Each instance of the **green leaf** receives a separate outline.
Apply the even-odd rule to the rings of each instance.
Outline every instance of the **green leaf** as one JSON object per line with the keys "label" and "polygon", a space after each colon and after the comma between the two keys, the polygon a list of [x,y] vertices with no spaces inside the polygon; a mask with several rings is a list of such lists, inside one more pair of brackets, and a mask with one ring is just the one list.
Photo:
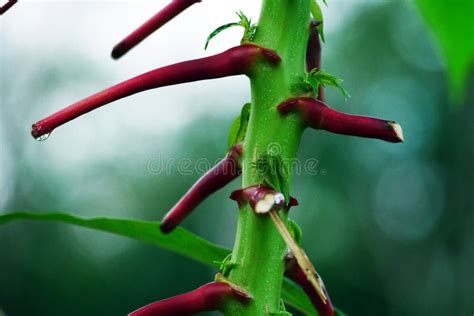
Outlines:
{"label": "green leaf", "polygon": [[251,24],[251,19],[250,19],[241,11],[236,12],[236,13],[239,18],[240,19],[239,24],[240,25],[247,29],[250,28]]}
{"label": "green leaf", "polygon": [[243,40],[244,41],[252,41],[254,37],[257,30],[257,26],[256,24],[252,24],[249,28],[245,33]]}
{"label": "green leaf", "polygon": [[415,0],[416,5],[429,26],[440,47],[448,68],[451,90],[451,96],[460,102],[464,95],[469,74],[474,64],[474,30],[473,26],[474,16],[474,1],[470,0],[458,0],[454,1],[440,0],[436,1],[432,0]]}
{"label": "green leaf", "polygon": [[214,263],[218,266],[219,270],[219,274],[220,273],[223,275],[221,276],[227,277],[230,272],[235,265],[234,261],[233,263],[232,260],[232,253],[230,253],[221,261],[214,261]]}
{"label": "green leaf", "polygon": [[237,135],[238,135],[241,125],[241,115],[238,115],[234,120],[231,125],[229,130],[228,143],[227,148],[227,152],[229,151],[231,147],[235,145],[237,143],[236,141],[238,137]]}
{"label": "green leaf", "polygon": [[[313,17],[316,21],[321,22],[317,28],[319,34],[322,42],[324,43],[325,42],[324,29],[324,23],[322,11],[318,3],[315,0],[311,2],[311,6],[310,10]],[[326,1],[323,1],[325,5],[327,5]]]}
{"label": "green leaf", "polygon": [[[137,240],[147,242],[182,255],[212,267],[215,267],[215,262],[225,262],[225,258],[231,253],[230,250],[212,244],[200,237],[182,228],[178,227],[171,233],[167,235],[161,233],[159,229],[159,222],[155,222],[127,219],[108,218],[104,217],[86,218],[58,212],[50,213],[22,212],[16,212],[0,215],[0,226],[18,220],[28,220],[60,222],[97,230],[131,238]],[[302,289],[289,280],[285,279],[282,288],[282,297],[286,303],[309,315],[317,315],[311,303]]]}
{"label": "green leaf", "polygon": [[306,315],[312,315],[317,316],[318,314],[304,291],[297,285],[293,282],[285,278],[283,282],[282,289],[282,297],[285,303],[297,309],[302,312]]}
{"label": "green leaf", "polygon": [[279,167],[280,163],[280,157],[270,153],[266,155],[266,156],[268,167],[268,171],[265,175],[264,177],[264,181],[275,190],[283,193],[281,188],[282,186]]}
{"label": "green leaf", "polygon": [[335,316],[346,316],[346,314],[340,310],[336,308],[335,307],[334,312]]}
{"label": "green leaf", "polygon": [[243,37],[242,41],[249,41],[253,40],[253,38],[257,29],[257,24],[252,24],[252,20],[247,17],[242,11],[241,11],[236,12],[236,13],[240,19],[240,20],[239,24],[245,28],[244,36]]}
{"label": "green leaf", "polygon": [[332,75],[319,69],[313,69],[307,74],[306,83],[310,85],[317,96],[318,92],[319,85],[322,85],[324,87],[329,86],[333,86],[339,89],[347,100],[350,96],[348,92],[342,85],[343,80]]}
{"label": "green leaf", "polygon": [[290,172],[288,163],[286,163],[282,160],[280,155],[268,152],[261,155],[253,165],[257,176],[260,180],[259,182],[266,185],[274,190],[282,193],[285,197],[285,201],[289,202],[290,198],[289,185]]}
{"label": "green leaf", "polygon": [[319,87],[320,83],[314,76],[308,75],[306,81],[311,87],[316,96],[317,97],[318,97],[319,91]]}
{"label": "green leaf", "polygon": [[210,34],[207,38],[205,45],[205,50],[206,50],[208,46],[210,41],[217,35],[221,32],[231,27],[238,26],[242,26],[238,23],[234,23],[236,22],[232,23],[229,23],[221,26],[217,28],[212,32]]}
{"label": "green leaf", "polygon": [[162,234],[159,228],[159,222],[154,222],[126,219],[121,219],[101,217],[93,218],[84,218],[64,213],[57,212],[53,213],[19,212],[14,213],[10,213],[0,216],[0,225],[16,220],[23,219],[27,219],[43,221],[53,221],[66,223],[98,230],[111,233],[154,244],[165,249],[169,250],[208,265],[213,265],[213,262],[222,260],[230,251],[212,244],[200,237],[186,230],[179,227],[169,234]]}
{"label": "green leaf", "polygon": [[282,161],[280,159],[279,164],[279,173],[278,173],[280,185],[280,189],[285,198],[285,202],[289,203],[290,199],[290,183],[289,185],[290,173],[289,166]]}
{"label": "green leaf", "polygon": [[301,245],[302,235],[302,231],[298,224],[295,224],[297,223],[290,219],[288,221],[288,229],[292,237],[298,245]]}
{"label": "green leaf", "polygon": [[206,41],[205,48],[206,50],[211,39],[221,32],[231,27],[236,26],[241,26],[245,29],[242,41],[252,41],[254,36],[257,29],[257,25],[252,23],[251,19],[250,19],[241,11],[236,12],[236,13],[240,20],[237,22],[229,23],[221,26],[214,30],[208,37]]}
{"label": "green leaf", "polygon": [[246,102],[242,108],[240,115],[234,120],[230,128],[228,142],[227,151],[229,151],[231,147],[243,141],[245,137],[246,132],[250,115],[251,104]]}

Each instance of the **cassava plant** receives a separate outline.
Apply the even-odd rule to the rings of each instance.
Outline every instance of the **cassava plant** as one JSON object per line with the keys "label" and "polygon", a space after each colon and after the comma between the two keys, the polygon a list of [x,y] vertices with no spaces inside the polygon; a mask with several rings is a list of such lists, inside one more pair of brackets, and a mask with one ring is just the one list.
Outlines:
{"label": "cassava plant", "polygon": [[[402,130],[396,122],[338,112],[325,103],[324,88],[333,86],[341,90],[347,99],[348,94],[342,86],[342,81],[321,69],[321,46],[324,39],[321,8],[314,0],[263,0],[260,18],[255,24],[241,12],[237,13],[239,21],[227,24],[211,32],[205,46],[220,32],[230,27],[241,26],[244,32],[241,44],[217,55],[178,63],[153,70],[120,83],[77,102],[33,124],[31,133],[36,139],[43,140],[57,127],[79,116],[111,102],[149,89],[195,81],[240,75],[245,75],[250,79],[251,101],[244,106],[231,127],[227,155],[214,167],[201,177],[166,215],[161,223],[105,219],[84,219],[60,213],[39,214],[17,213],[2,217],[3,222],[19,218],[56,220],[115,233],[154,243],[205,263],[218,262],[219,270],[214,281],[187,293],[153,303],[134,311],[129,315],[171,315],[194,314],[202,311],[219,310],[228,315],[290,315],[285,308],[284,302],[305,313],[329,316],[339,313],[332,305],[327,289],[300,245],[301,232],[297,224],[288,219],[290,208],[299,204],[291,194],[292,164],[287,162],[294,161],[303,131],[308,128],[346,135],[380,139],[389,142],[403,142]],[[231,193],[230,198],[236,201],[239,209],[235,246],[231,252],[212,245],[177,226],[205,199],[241,175],[242,188]],[[163,25],[200,0],[172,0],[166,7],[115,46],[111,57],[118,59]]]}

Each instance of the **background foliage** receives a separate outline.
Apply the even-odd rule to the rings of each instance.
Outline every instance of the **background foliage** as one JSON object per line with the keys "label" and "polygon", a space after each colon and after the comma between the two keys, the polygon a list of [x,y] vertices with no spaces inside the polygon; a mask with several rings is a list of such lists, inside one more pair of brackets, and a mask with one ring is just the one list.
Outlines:
{"label": "background foliage", "polygon": [[[337,91],[328,91],[329,104],[344,111],[397,119],[404,128],[406,143],[398,145],[308,131],[301,144],[299,159],[318,158],[318,176],[303,174],[295,177],[292,191],[301,203],[290,215],[303,228],[303,244],[322,275],[336,305],[350,315],[465,315],[473,313],[474,216],[471,195],[474,179],[474,137],[473,112],[472,47],[473,29],[469,23],[460,28],[457,23],[468,7],[453,5],[451,10],[428,8],[422,0],[416,2],[433,29],[428,29],[411,2],[330,1],[326,18],[323,69],[342,78],[352,97],[346,103]],[[228,128],[241,107],[249,99],[246,79],[237,78],[163,89],[121,101],[56,131],[47,142],[38,144],[29,137],[29,124],[41,116],[110,84],[159,65],[203,55],[202,46],[208,33],[215,27],[235,19],[232,13],[238,9],[251,13],[253,7],[245,1],[238,7],[214,3],[191,10],[118,63],[107,59],[113,43],[157,8],[157,4],[79,3],[20,3],[1,18],[0,197],[0,210],[69,211],[82,216],[108,216],[158,220],[201,174],[179,175],[174,164],[168,172],[155,173],[153,168],[160,159],[218,160],[226,150]],[[195,288],[211,279],[216,270],[147,244],[91,230],[47,223],[19,222],[0,227],[0,308],[7,315],[122,315],[149,302]],[[233,245],[237,209],[227,194],[238,185],[238,181],[204,203],[183,225],[191,231],[229,249]],[[213,40],[209,54],[235,44],[242,30],[230,30]],[[199,20],[210,13],[213,4],[229,14],[214,19]],[[466,97],[450,98],[450,91],[460,91],[464,81]],[[434,15],[442,11],[447,17],[437,24]],[[141,14],[132,15],[131,8],[138,6]],[[99,17],[115,24],[97,23]],[[184,20],[194,28],[178,26]]]}

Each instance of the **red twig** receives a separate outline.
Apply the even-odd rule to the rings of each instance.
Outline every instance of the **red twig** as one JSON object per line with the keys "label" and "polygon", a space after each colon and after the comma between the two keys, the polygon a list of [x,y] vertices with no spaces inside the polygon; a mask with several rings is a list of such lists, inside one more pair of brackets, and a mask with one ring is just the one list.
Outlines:
{"label": "red twig", "polygon": [[0,15],[2,15],[8,10],[15,4],[19,1],[16,0],[8,0],[4,5],[0,7]]}
{"label": "red twig", "polygon": [[290,98],[279,105],[278,108],[281,114],[286,115],[291,112],[299,112],[306,125],[315,129],[320,129],[339,134],[379,139],[390,142],[403,142],[403,137],[402,130],[399,124],[393,121],[389,121],[371,117],[347,114],[334,110],[321,101],[306,97],[299,98]]}
{"label": "red twig", "polygon": [[149,304],[129,314],[129,316],[159,316],[182,315],[192,315],[199,312],[217,310],[221,308],[222,304],[229,299],[237,299],[243,302],[247,302],[251,299],[250,295],[242,290],[235,287],[227,283],[221,282],[211,282],[200,287],[192,291],[166,299]]}
{"label": "red twig", "polygon": [[95,94],[69,106],[42,120],[32,125],[32,136],[36,138],[50,133],[57,127],[77,117],[104,105],[139,92],[155,88],[188,82],[245,74],[250,74],[252,63],[258,59],[265,59],[273,63],[278,63],[280,60],[279,56],[273,51],[254,45],[247,44],[232,48],[222,53],[212,56],[183,62],[156,69],[125,81]]}
{"label": "red twig", "polygon": [[115,59],[117,59],[121,57],[151,34],[175,17],[192,5],[202,0],[173,0],[168,5],[144,23],[120,42],[113,48],[111,56]]}
{"label": "red twig", "polygon": [[[321,41],[318,29],[317,29],[321,22],[313,20],[310,23],[310,34],[307,46],[306,57],[306,67],[308,72],[314,69],[321,69],[321,54],[322,48]],[[318,97],[317,99],[323,102],[325,101],[324,92],[324,88],[321,84],[318,89]]]}
{"label": "red twig", "polygon": [[160,225],[160,228],[163,233],[169,233],[178,225],[201,203],[209,196],[229,183],[240,175],[241,171],[240,165],[240,160],[242,153],[242,149],[241,145],[237,145],[232,147],[228,155],[199,179],[166,215]]}
{"label": "red twig", "polygon": [[307,46],[306,57],[306,68],[308,72],[315,68],[317,69],[321,69],[321,43],[318,29],[317,28],[321,23],[317,21],[313,20],[310,23],[310,33]]}
{"label": "red twig", "polygon": [[309,282],[305,273],[297,263],[295,259],[292,255],[287,255],[285,259],[286,268],[285,275],[290,279],[302,287],[305,292],[311,301],[318,312],[319,316],[334,316],[334,308],[332,304],[326,289],[319,275],[318,278],[323,286],[323,290],[327,299],[324,303],[320,296],[315,289],[313,285]]}

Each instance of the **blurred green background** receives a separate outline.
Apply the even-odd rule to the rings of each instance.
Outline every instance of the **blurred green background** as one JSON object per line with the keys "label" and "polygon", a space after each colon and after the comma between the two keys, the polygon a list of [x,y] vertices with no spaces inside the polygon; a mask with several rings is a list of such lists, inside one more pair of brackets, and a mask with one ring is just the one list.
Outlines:
{"label": "blurred green background", "polygon": [[[305,132],[298,156],[301,161],[316,157],[318,175],[295,175],[292,191],[301,204],[290,215],[303,228],[303,245],[322,276],[335,305],[349,315],[472,315],[474,311],[474,166],[474,79],[471,71],[463,101],[452,101],[445,60],[414,5],[407,1],[330,1],[325,9],[327,42],[323,54],[323,69],[342,78],[352,97],[346,102],[335,90],[327,90],[328,103],[339,110],[397,120],[403,126],[406,142],[401,145],[311,131]],[[61,107],[123,79],[164,64],[205,55],[201,49],[208,33],[215,27],[235,19],[232,12],[240,9],[256,18],[259,6],[251,1],[211,2],[197,6],[165,27],[117,63],[107,57],[113,44],[166,2],[20,2],[0,18],[1,72],[0,140],[0,214],[15,210],[66,211],[83,216],[107,216],[159,220],[203,172],[181,175],[170,159],[217,160],[225,153],[228,128],[242,105],[249,99],[248,82],[244,77],[165,88],[132,97],[87,115],[54,132],[46,142],[38,143],[28,135],[31,123]],[[0,315],[122,315],[152,301],[187,291],[213,279],[214,270],[155,247],[113,235],[59,224],[20,222],[0,226]],[[238,208],[227,197],[240,182],[236,181],[203,203],[182,226],[214,242],[232,248]],[[231,30],[212,41],[209,55],[237,43],[241,31]],[[468,28],[459,31],[468,42],[473,40],[472,20]],[[170,172],[154,172],[161,162],[170,164]]]}

